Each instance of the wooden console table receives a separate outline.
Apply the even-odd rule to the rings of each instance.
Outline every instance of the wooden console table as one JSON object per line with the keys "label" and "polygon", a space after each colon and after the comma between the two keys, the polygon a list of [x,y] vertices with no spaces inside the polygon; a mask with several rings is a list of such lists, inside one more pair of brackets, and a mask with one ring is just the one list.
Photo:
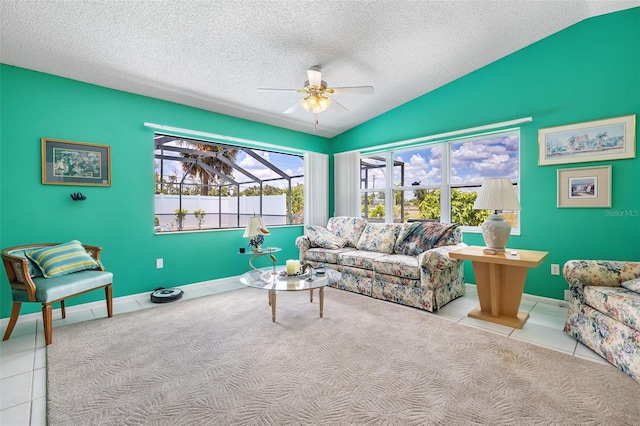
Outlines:
{"label": "wooden console table", "polygon": [[450,251],[449,256],[455,259],[471,260],[475,276],[480,306],[470,312],[467,316],[521,329],[529,317],[528,312],[518,311],[523,291],[528,268],[534,268],[539,266],[549,252],[514,249],[508,249],[504,252],[491,255],[482,252],[485,247],[471,246],[461,249]]}

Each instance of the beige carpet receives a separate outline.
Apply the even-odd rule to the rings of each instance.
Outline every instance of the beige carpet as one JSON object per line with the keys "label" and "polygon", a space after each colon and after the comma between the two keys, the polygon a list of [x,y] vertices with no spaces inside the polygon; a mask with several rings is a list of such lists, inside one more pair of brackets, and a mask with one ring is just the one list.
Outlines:
{"label": "beige carpet", "polygon": [[335,289],[326,290],[324,319],[319,319],[317,300],[311,305],[306,292],[278,292],[278,323],[272,323],[265,290],[243,289],[217,295],[177,302],[103,319],[54,328],[54,343],[47,348],[47,404],[49,425],[212,425],[261,424],[348,425],[375,424],[419,425],[516,425],[531,424],[632,425],[640,420],[640,385],[618,370],[438,318],[425,312]]}

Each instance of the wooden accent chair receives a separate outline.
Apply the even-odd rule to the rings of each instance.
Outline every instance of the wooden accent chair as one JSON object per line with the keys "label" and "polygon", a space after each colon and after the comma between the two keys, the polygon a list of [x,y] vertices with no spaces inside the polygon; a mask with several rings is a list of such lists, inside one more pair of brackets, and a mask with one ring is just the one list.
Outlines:
{"label": "wooden accent chair", "polygon": [[12,292],[13,302],[11,316],[3,340],[8,340],[15,326],[23,302],[34,302],[42,304],[42,312],[46,345],[52,344],[52,304],[60,302],[62,319],[66,317],[64,301],[71,297],[104,287],[106,299],[108,317],[112,317],[112,287],[113,273],[106,272],[100,261],[101,247],[85,245],[81,245],[78,241],[74,241],[79,249],[83,248],[90,257],[96,261],[94,265],[86,266],[83,270],[72,272],[64,272],[46,279],[38,264],[27,258],[27,254],[36,250],[61,245],[49,243],[25,245],[12,247],[2,250],[1,255],[4,266]]}

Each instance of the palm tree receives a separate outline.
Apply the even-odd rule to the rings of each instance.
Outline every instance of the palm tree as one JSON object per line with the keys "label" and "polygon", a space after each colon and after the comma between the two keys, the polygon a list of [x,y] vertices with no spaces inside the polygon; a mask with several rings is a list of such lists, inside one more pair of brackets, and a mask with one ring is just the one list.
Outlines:
{"label": "palm tree", "polygon": [[193,158],[197,160],[195,164],[184,162],[182,165],[184,171],[188,173],[191,178],[201,181],[201,195],[209,195],[210,182],[217,184],[221,182],[207,170],[199,164],[204,164],[230,177],[233,177],[233,167],[229,164],[207,153],[220,153],[221,156],[235,164],[239,149],[232,149],[218,145],[206,143],[198,143],[188,140],[178,140],[177,143],[182,146],[186,146],[192,149],[203,152],[203,154],[187,153],[181,153],[182,158]]}

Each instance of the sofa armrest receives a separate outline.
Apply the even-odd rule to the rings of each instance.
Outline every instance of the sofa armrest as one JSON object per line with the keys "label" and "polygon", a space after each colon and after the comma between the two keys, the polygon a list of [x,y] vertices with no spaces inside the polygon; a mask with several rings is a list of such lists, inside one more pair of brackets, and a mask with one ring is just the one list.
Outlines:
{"label": "sofa armrest", "polygon": [[584,287],[589,286],[600,286],[619,287],[621,283],[632,279],[640,277],[640,262],[596,260],[569,260],[563,267],[563,276],[569,285],[571,292],[572,300],[580,303],[584,303]]}
{"label": "sofa armrest", "polygon": [[299,259],[302,263],[305,259],[306,252],[310,247],[311,249],[311,243],[309,239],[306,235],[303,235],[296,238],[295,243],[296,246],[299,250]]}
{"label": "sofa armrest", "polygon": [[[462,242],[455,245],[445,246],[434,248],[422,253],[418,257],[418,263],[420,270],[420,284],[422,289],[427,290],[436,290],[450,285],[451,292],[458,294],[464,294],[464,283],[463,260],[454,259],[449,256],[450,251],[468,246]],[[442,304],[436,303],[437,307]]]}
{"label": "sofa armrest", "polygon": [[424,266],[428,268],[443,269],[458,265],[462,260],[450,258],[448,254],[450,251],[459,249],[469,246],[464,243],[459,243],[454,245],[448,245],[430,249],[418,255],[418,263],[420,267]]}
{"label": "sofa armrest", "polygon": [[617,261],[597,260],[571,260],[566,262],[563,268],[563,275],[576,297],[574,289],[581,293],[584,286],[605,286],[618,287],[623,282],[640,277],[640,262]]}

